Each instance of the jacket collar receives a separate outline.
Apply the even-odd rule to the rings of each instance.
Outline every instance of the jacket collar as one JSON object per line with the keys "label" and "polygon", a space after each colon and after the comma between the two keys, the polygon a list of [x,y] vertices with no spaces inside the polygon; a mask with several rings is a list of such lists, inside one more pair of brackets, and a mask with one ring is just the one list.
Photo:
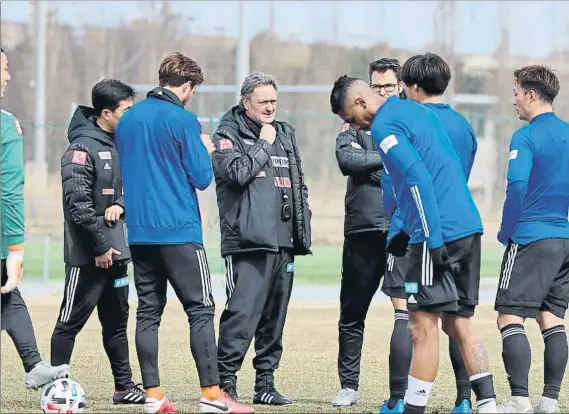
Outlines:
{"label": "jacket collar", "polygon": [[183,108],[184,108],[184,105],[180,99],[171,91],[165,88],[161,87],[157,87],[148,92],[147,97],[151,97],[173,103]]}

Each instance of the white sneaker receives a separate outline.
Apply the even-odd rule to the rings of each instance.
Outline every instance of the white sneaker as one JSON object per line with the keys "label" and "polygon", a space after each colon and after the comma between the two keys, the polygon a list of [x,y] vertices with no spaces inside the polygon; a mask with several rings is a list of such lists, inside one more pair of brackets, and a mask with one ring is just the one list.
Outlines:
{"label": "white sneaker", "polygon": [[538,401],[533,407],[535,413],[560,413],[559,404],[557,400],[550,398],[541,396]]}
{"label": "white sneaker", "polygon": [[48,383],[56,379],[65,377],[69,375],[69,365],[65,364],[53,367],[48,361],[41,361],[33,367],[33,368],[30,372],[26,374],[26,378],[25,382],[26,388],[36,390],[42,387]]}
{"label": "white sneaker", "polygon": [[342,388],[338,393],[335,398],[332,402],[332,406],[349,406],[357,404],[358,396],[358,392],[353,389],[349,388]]}
{"label": "white sneaker", "polygon": [[499,413],[533,413],[533,407],[529,398],[529,397],[512,396],[497,408]]}

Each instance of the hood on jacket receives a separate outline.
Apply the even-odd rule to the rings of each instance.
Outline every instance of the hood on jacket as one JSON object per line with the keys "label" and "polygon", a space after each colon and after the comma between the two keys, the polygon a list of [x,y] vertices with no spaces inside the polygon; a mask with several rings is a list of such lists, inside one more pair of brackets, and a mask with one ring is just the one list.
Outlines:
{"label": "hood on jacket", "polygon": [[70,121],[67,134],[69,143],[73,143],[77,139],[81,137],[89,137],[105,143],[114,143],[113,134],[106,132],[96,125],[96,121],[97,117],[94,109],[86,106],[78,106]]}
{"label": "hood on jacket", "polygon": [[171,91],[165,88],[161,87],[156,87],[147,93],[147,98],[154,98],[167,101],[175,104],[183,108],[184,108],[183,102]]}

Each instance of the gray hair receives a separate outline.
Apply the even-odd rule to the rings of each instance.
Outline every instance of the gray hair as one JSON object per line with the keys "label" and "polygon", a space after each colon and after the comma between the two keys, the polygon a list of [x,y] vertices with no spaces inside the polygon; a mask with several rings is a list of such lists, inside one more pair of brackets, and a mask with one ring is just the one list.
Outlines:
{"label": "gray hair", "polygon": [[243,83],[240,91],[241,97],[239,104],[242,105],[245,99],[249,99],[256,88],[262,86],[270,85],[274,87],[277,92],[278,90],[278,84],[276,78],[272,75],[264,73],[259,71],[255,71],[246,77]]}

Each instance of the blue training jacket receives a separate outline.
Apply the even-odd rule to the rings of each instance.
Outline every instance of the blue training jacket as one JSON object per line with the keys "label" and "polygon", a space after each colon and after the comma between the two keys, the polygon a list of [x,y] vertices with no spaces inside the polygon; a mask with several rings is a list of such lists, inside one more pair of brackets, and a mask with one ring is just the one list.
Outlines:
{"label": "blue training jacket", "polygon": [[448,134],[452,144],[457,154],[467,181],[469,180],[478,146],[476,136],[469,122],[459,113],[454,110],[450,105],[441,103],[426,103],[424,105],[434,112],[442,122]]}
{"label": "blue training jacket", "polygon": [[200,137],[201,128],[195,115],[185,110],[180,100],[171,92],[162,88],[155,88],[146,99],[136,104],[122,116],[115,132],[117,148],[123,180],[125,212],[129,244],[177,244],[194,243],[203,244],[202,222],[196,190],[204,190],[212,183],[213,173],[210,157]]}
{"label": "blue training jacket", "polygon": [[443,244],[466,237],[472,234],[483,232],[481,219],[468,188],[462,166],[443,123],[432,111],[425,106],[409,100],[401,100],[393,95],[378,109],[371,126],[372,136],[383,160],[385,172],[392,178],[384,181],[384,195],[389,191],[394,192],[397,206],[400,211],[402,224],[401,229],[410,236],[410,245],[426,241],[429,248],[439,247]]}
{"label": "blue training jacket", "polygon": [[503,208],[501,228],[498,234],[498,240],[506,246],[510,240],[523,245],[539,240],[549,238],[569,238],[569,125],[551,112],[535,116],[529,124],[518,130],[511,138],[506,196]]}
{"label": "blue training jacket", "polygon": [[[467,182],[469,179],[478,147],[476,136],[469,122],[459,113],[452,109],[451,105],[440,103],[426,103],[424,105],[434,112],[443,123],[462,166]],[[395,210],[393,214],[388,239],[389,240],[400,230],[401,224],[401,218],[399,212],[395,208],[394,194],[391,194],[388,200],[384,204],[386,208],[390,208],[389,212]]]}

